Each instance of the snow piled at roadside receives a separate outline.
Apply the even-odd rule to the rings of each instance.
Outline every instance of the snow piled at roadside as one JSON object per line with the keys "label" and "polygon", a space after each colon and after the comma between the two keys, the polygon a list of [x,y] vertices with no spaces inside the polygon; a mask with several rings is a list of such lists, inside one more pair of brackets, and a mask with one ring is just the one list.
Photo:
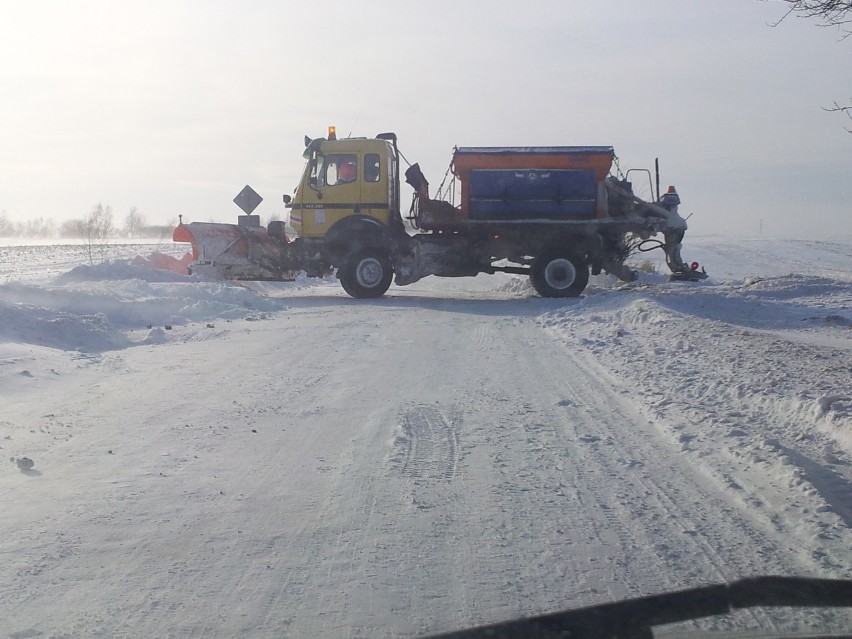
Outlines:
{"label": "snow piled at roadside", "polygon": [[[288,302],[255,291],[306,289],[319,285],[302,277],[295,282],[255,286],[206,280],[137,264],[127,259],[118,259],[92,265],[78,265],[44,283],[40,281],[15,281],[0,285],[0,342],[14,342],[82,352],[101,352],[142,344],[163,341],[163,331],[175,326],[257,317],[287,308]],[[34,273],[44,272],[37,263],[33,268]],[[52,255],[54,250],[46,250],[44,255]]]}
{"label": "snow piled at roadside", "polygon": [[767,277],[748,276],[741,280],[712,280],[698,284],[667,283],[662,276],[644,274],[638,282],[626,285],[604,277],[593,278],[586,295],[542,316],[539,321],[570,348],[589,351],[640,405],[649,419],[738,501],[779,529],[790,527],[821,542],[815,557],[834,569],[849,570],[848,542],[852,519],[852,331],[852,280],[794,273]]}

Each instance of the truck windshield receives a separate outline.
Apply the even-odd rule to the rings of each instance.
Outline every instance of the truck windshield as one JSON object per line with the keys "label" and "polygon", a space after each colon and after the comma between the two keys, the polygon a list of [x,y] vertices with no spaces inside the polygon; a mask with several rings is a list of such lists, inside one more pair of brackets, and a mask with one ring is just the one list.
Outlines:
{"label": "truck windshield", "polygon": [[323,185],[322,176],[324,175],[325,161],[325,156],[318,153],[311,157],[310,164],[310,171],[308,183],[310,187],[315,188]]}

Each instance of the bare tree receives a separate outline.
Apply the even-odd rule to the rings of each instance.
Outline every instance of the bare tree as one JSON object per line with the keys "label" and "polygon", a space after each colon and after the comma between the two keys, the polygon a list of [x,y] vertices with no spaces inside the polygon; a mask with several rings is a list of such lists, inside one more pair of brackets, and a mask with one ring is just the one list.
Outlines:
{"label": "bare tree", "polygon": [[76,239],[85,238],[86,234],[86,220],[82,219],[74,219],[63,221],[59,228],[59,237],[64,238],[72,238]]}
{"label": "bare tree", "polygon": [[[836,27],[843,32],[842,40],[849,37],[852,33],[849,29],[852,24],[852,0],[782,0],[787,6],[787,12],[771,26],[777,26],[792,14],[799,17],[819,20],[822,27]],[[827,112],[842,112],[852,119],[852,98],[849,105],[842,105],[835,101],[833,107],[821,107]],[[852,129],[846,128],[848,132],[852,133]]]}
{"label": "bare tree", "polygon": [[137,237],[146,223],[145,217],[140,213],[136,207],[132,207],[130,210],[128,215],[125,219],[125,231],[128,237],[131,238]]}
{"label": "bare tree", "polygon": [[113,230],[113,219],[111,207],[98,204],[90,213],[85,222],[85,238],[87,242],[87,253],[91,264],[94,264],[94,247],[97,245],[102,245],[105,240],[111,237]]}
{"label": "bare tree", "polygon": [[4,211],[0,211],[0,237],[12,237],[14,234],[14,224],[9,217],[6,210],[2,210]]}
{"label": "bare tree", "polygon": [[852,33],[844,28],[852,23],[852,0],[781,0],[787,4],[787,13],[775,23],[777,25],[790,15],[796,15],[800,17],[817,19],[821,21],[821,26],[838,27],[845,30],[845,38]]}

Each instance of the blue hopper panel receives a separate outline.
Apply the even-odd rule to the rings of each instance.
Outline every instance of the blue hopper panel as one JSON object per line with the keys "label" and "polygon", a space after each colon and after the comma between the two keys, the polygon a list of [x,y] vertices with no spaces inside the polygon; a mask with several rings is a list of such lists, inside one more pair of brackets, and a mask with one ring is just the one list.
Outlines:
{"label": "blue hopper panel", "polygon": [[502,200],[494,200],[479,199],[470,201],[469,214],[469,220],[517,220],[534,219],[577,220],[594,219],[596,215],[596,202],[592,200],[565,200],[561,202],[556,202],[552,200],[528,200],[512,202],[506,202]]}
{"label": "blue hopper panel", "polygon": [[597,187],[594,170],[542,169],[521,169],[515,170],[493,169],[479,169],[470,172],[468,212],[470,219],[484,220],[491,219],[507,220],[514,219],[593,219],[596,215],[596,203]]}

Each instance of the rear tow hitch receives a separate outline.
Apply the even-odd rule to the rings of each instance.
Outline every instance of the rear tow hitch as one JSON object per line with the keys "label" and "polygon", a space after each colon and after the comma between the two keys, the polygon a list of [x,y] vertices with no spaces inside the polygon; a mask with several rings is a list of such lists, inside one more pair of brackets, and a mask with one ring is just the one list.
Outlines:
{"label": "rear tow hitch", "polygon": [[694,262],[688,267],[684,266],[685,268],[673,271],[669,278],[669,281],[700,281],[708,278],[708,275],[702,266],[700,271],[698,262]]}
{"label": "rear tow hitch", "polygon": [[681,230],[665,234],[665,242],[654,239],[641,241],[637,248],[641,252],[646,252],[657,249],[663,250],[666,257],[666,263],[671,273],[668,281],[701,281],[709,277],[704,268],[694,261],[690,264],[685,263],[680,254],[682,237],[685,233]]}

